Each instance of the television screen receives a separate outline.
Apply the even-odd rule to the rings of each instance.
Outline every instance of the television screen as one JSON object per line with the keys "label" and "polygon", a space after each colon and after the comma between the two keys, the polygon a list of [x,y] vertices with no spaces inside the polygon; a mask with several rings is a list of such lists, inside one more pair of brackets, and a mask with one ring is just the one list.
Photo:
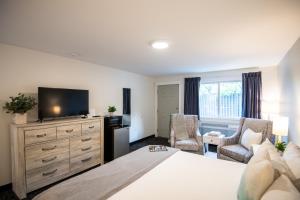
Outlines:
{"label": "television screen", "polygon": [[89,112],[89,91],[87,90],[65,89],[53,88],[38,87],[38,101],[39,119],[41,120],[47,118],[66,117],[70,116],[87,115]]}

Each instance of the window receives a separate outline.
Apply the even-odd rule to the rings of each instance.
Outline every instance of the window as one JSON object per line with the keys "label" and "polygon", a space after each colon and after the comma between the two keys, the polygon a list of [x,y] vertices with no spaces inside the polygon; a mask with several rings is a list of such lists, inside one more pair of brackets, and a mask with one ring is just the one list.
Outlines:
{"label": "window", "polygon": [[205,118],[221,118],[232,119],[241,117],[242,99],[242,85],[241,81],[232,81],[230,82],[224,82],[208,83],[200,84],[199,100],[200,106],[199,105],[200,111],[200,117]]}

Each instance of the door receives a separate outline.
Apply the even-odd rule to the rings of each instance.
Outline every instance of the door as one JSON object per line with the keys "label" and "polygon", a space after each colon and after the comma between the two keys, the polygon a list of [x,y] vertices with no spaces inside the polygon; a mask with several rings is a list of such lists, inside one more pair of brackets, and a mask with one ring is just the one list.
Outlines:
{"label": "door", "polygon": [[157,91],[157,101],[158,105],[157,106],[158,110],[157,111],[158,136],[166,138],[169,138],[170,132],[170,115],[179,112],[179,84],[171,84],[169,85],[159,85]]}

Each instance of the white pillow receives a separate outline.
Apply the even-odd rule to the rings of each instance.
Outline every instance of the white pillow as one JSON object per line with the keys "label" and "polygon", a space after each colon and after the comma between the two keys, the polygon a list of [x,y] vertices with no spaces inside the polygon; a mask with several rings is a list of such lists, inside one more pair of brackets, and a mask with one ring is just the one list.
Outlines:
{"label": "white pillow", "polygon": [[251,145],[256,144],[260,144],[262,140],[262,133],[257,133],[252,130],[248,128],[248,129],[245,130],[242,136],[241,143],[243,146],[249,150],[250,150],[251,146]]}
{"label": "white pillow", "polygon": [[266,148],[268,150],[271,160],[277,159],[277,158],[282,156],[280,154],[275,147],[270,141],[267,137],[266,140],[261,144],[260,148]]}
{"label": "white pillow", "polygon": [[290,142],[287,146],[283,154],[283,158],[290,170],[294,177],[294,179],[291,179],[296,187],[300,192],[300,147]]}
{"label": "white pillow", "polygon": [[300,194],[299,192],[291,182],[285,175],[281,175],[278,179],[277,178],[264,194],[261,199],[262,200],[299,200],[300,198]]}
{"label": "white pillow", "polygon": [[259,200],[264,193],[267,189],[273,182],[274,180],[275,172],[270,161],[270,159],[269,155],[267,151],[263,149],[260,149],[251,159],[248,164],[242,176],[239,187],[238,192],[238,199],[241,200]]}
{"label": "white pillow", "polygon": [[300,178],[300,147],[297,146],[291,142],[287,145],[287,146],[283,154],[283,158],[286,162],[289,167],[296,178]]}
{"label": "white pillow", "polygon": [[288,177],[293,183],[298,190],[300,191],[300,178],[296,178],[296,177],[291,170],[287,163],[275,147],[269,140],[270,139],[266,139],[260,146],[259,149],[262,150],[262,149],[267,150],[270,156],[271,162],[273,166],[274,169],[279,172],[279,175],[284,175]]}

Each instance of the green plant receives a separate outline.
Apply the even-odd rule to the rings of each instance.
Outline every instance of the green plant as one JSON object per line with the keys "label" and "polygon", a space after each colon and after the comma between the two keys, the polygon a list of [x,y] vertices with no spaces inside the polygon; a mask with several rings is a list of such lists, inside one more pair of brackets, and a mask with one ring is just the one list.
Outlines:
{"label": "green plant", "polygon": [[108,112],[112,113],[118,110],[116,108],[115,106],[109,106],[108,108]]}
{"label": "green plant", "polygon": [[18,113],[23,114],[32,109],[37,104],[34,97],[29,96],[25,96],[24,94],[19,93],[18,96],[14,97],[10,97],[10,102],[6,102],[4,106],[3,107],[4,110],[6,110],[6,113]]}
{"label": "green plant", "polygon": [[284,142],[277,142],[275,146],[277,150],[281,151],[282,153],[284,151],[286,147],[286,143]]}

